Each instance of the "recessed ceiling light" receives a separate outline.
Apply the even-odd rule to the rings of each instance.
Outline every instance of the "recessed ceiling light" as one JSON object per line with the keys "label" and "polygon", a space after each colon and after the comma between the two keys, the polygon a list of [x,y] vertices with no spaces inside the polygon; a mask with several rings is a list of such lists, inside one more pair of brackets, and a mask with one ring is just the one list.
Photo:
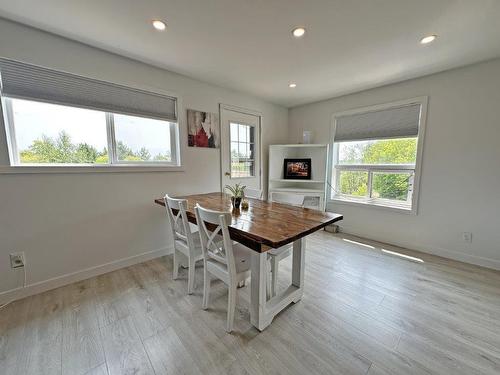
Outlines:
{"label": "recessed ceiling light", "polygon": [[160,20],[153,20],[152,23],[153,27],[157,30],[162,31],[166,29],[166,23]]}
{"label": "recessed ceiling light", "polygon": [[296,88],[297,86],[297,84],[295,83],[291,83],[287,86],[289,86],[289,88]]}
{"label": "recessed ceiling light", "polygon": [[434,41],[437,37],[436,35],[430,35],[428,36],[427,36],[421,39],[420,43],[423,44],[428,44]]}
{"label": "recessed ceiling light", "polygon": [[302,27],[296,27],[298,28],[294,28],[292,31],[293,36],[297,38],[302,37],[305,33],[305,29]]}

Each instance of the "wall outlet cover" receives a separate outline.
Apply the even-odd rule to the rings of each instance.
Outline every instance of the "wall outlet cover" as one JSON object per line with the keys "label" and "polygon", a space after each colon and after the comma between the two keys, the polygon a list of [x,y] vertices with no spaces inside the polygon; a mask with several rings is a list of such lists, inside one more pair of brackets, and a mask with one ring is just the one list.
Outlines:
{"label": "wall outlet cover", "polygon": [[24,267],[25,262],[24,261],[24,253],[22,252],[18,252],[16,253],[12,253],[10,254],[10,258],[11,268],[17,268]]}
{"label": "wall outlet cover", "polygon": [[463,241],[469,243],[473,242],[472,241],[472,233],[470,232],[463,232],[462,235]]}

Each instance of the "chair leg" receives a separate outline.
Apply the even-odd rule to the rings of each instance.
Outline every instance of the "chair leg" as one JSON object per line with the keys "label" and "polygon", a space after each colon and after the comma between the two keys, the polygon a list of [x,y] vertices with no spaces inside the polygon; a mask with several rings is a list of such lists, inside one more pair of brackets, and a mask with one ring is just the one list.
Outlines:
{"label": "chair leg", "polygon": [[229,288],[228,297],[228,304],[227,321],[226,332],[231,333],[233,329],[234,318],[236,303],[236,290],[237,284],[232,284],[234,285],[229,285],[228,290]]}
{"label": "chair leg", "polygon": [[278,276],[279,260],[276,256],[271,259],[271,271],[272,275],[271,288],[271,297],[274,297],[276,294]]}
{"label": "chair leg", "polygon": [[210,290],[211,278],[208,271],[207,270],[206,263],[204,266],[204,289],[203,296],[202,309],[206,310],[208,307]]}
{"label": "chair leg", "polygon": [[173,261],[173,275],[172,277],[174,280],[178,278],[179,259],[176,248],[175,250],[174,248]]}
{"label": "chair leg", "polygon": [[193,258],[191,257],[190,256],[188,263],[188,294],[193,294],[193,290],[195,286],[195,262]]}

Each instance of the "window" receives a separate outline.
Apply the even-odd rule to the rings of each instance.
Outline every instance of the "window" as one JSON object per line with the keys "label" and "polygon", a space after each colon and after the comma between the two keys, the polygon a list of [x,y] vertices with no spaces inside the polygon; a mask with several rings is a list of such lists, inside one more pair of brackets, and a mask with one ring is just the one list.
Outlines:
{"label": "window", "polygon": [[113,115],[113,119],[116,148],[116,160],[119,162],[172,162],[171,133],[176,128],[175,124],[163,121],[152,119],[122,115]]}
{"label": "window", "polygon": [[255,162],[254,157],[254,127],[249,125],[234,123],[230,123],[231,158],[231,178],[243,178],[255,176],[254,165]]}
{"label": "window", "polygon": [[419,162],[423,133],[422,108],[425,103],[425,98],[362,109],[334,115],[333,147],[330,201],[388,207],[412,212],[416,210],[417,195],[415,190],[419,169]]}
{"label": "window", "polygon": [[109,159],[107,147],[106,122],[106,117],[104,113],[90,110],[43,103],[16,99],[7,99],[5,102],[10,124],[14,131],[17,151],[14,156],[14,164],[58,164],[69,163],[73,164],[88,163],[108,163]]}
{"label": "window", "polygon": [[3,117],[9,146],[10,162],[12,166],[29,166],[156,165],[179,166],[178,145],[177,99],[163,94],[136,89],[61,72],[16,61],[0,58],[0,85]]}
{"label": "window", "polygon": [[173,154],[172,139],[176,137],[177,124],[172,122],[112,113],[20,99],[5,98],[3,102],[9,128],[12,159],[10,164],[27,166],[48,165],[138,164],[170,164],[174,161]]}

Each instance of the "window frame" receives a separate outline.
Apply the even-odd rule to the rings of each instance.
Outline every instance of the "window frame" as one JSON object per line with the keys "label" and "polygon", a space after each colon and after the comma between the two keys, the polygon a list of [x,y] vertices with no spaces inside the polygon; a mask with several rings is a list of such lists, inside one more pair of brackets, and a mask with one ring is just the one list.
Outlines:
{"label": "window frame", "polygon": [[[406,213],[416,215],[418,212],[418,206],[422,164],[423,150],[427,114],[428,96],[422,96],[414,98],[386,103],[339,112],[332,114],[331,121],[330,148],[332,152],[328,159],[328,167],[327,178],[328,184],[327,205],[327,209],[332,210],[339,204],[351,205],[361,207],[369,207],[402,213]],[[388,109],[413,104],[419,104],[421,107],[419,130],[417,137],[417,152],[415,164],[338,164],[339,150],[338,143],[334,142],[337,118],[344,116]],[[410,183],[411,200],[405,202],[380,198],[371,198],[373,173],[379,172],[406,173],[413,170],[413,179]],[[368,171],[367,197],[358,197],[335,193],[338,188],[339,175],[340,171]],[[402,139],[399,135],[396,139]]]}
{"label": "window frame", "polygon": [[[162,161],[136,161],[132,162],[128,161],[118,161],[116,154],[116,143],[113,117],[114,113],[102,111],[105,115],[106,121],[106,133],[109,162],[103,164],[81,163],[67,163],[35,164],[21,163],[19,159],[19,154],[12,105],[12,99],[18,99],[4,96],[1,95],[0,118],[4,125],[6,141],[8,151],[9,165],[5,166],[0,166],[0,173],[67,173],[94,172],[122,172],[125,170],[132,172],[159,171],[184,171],[181,165],[180,132],[179,133],[180,122],[179,118],[176,122],[170,120],[158,119],[169,123],[170,139],[170,144],[172,159],[170,162]],[[57,103],[39,101],[31,99],[22,99],[31,101],[49,104],[62,105],[72,108],[78,108],[80,107]],[[179,100],[177,97],[177,105],[179,105]],[[130,114],[124,114],[127,116],[134,116]],[[142,116],[136,116],[140,117],[149,118]]]}

